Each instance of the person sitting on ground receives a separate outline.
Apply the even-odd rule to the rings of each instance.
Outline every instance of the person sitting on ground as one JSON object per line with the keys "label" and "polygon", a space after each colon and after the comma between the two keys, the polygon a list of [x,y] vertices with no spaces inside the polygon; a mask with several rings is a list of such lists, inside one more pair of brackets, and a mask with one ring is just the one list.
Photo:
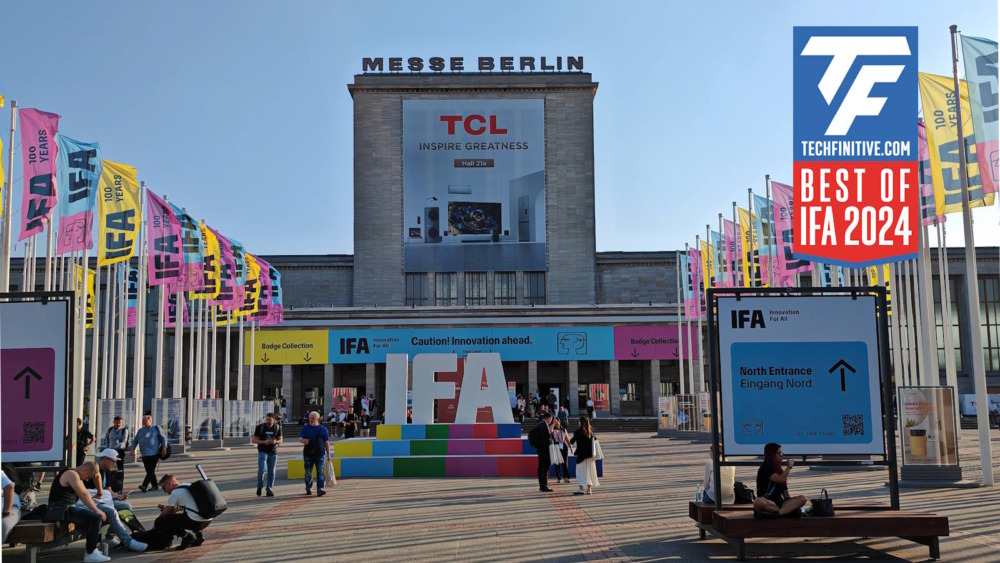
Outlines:
{"label": "person sitting on ground", "polygon": [[[98,507],[106,516],[106,522],[110,527],[110,531],[113,535],[108,542],[113,547],[120,545],[131,551],[142,552],[146,550],[148,546],[144,543],[132,538],[131,529],[126,526],[118,514],[119,510],[132,510],[132,505],[126,501],[128,493],[113,493],[111,484],[116,478],[117,450],[106,448],[96,454],[98,471],[95,476],[84,483],[94,499]],[[77,506],[82,506],[78,500]]]}
{"label": "person sitting on ground", "polygon": [[179,536],[182,540],[178,550],[200,546],[204,541],[203,530],[211,523],[212,519],[201,517],[197,511],[197,503],[188,488],[191,483],[181,483],[170,473],[161,478],[159,485],[169,496],[166,504],[154,522],[154,529],[172,536]]}
{"label": "person sitting on ground", "polygon": [[784,470],[780,467],[783,456],[781,445],[776,443],[767,443],[764,450],[764,460],[758,471],[756,480],[757,496],[753,504],[755,517],[780,516],[790,515],[801,516],[800,508],[805,505],[807,498],[802,495],[791,497],[788,491],[787,482],[789,474],[794,466],[794,460],[789,459]]}
{"label": "person sitting on ground", "polygon": [[[721,497],[722,504],[735,504],[735,466],[720,466],[720,479],[722,484],[721,491]],[[714,472],[713,461],[714,460],[710,459],[706,461],[703,485],[704,492],[702,502],[709,504],[715,504],[715,499]]]}
{"label": "person sitting on ground", "polygon": [[[101,528],[107,517],[98,507],[84,485],[84,480],[90,479],[98,474],[98,465],[91,461],[87,461],[77,467],[66,469],[55,476],[50,490],[48,502],[49,507],[65,506],[66,522],[75,524],[77,529],[86,532],[85,563],[99,563],[109,561],[109,557],[103,555],[99,549],[100,535]],[[77,500],[82,500],[84,507],[77,506]]]}

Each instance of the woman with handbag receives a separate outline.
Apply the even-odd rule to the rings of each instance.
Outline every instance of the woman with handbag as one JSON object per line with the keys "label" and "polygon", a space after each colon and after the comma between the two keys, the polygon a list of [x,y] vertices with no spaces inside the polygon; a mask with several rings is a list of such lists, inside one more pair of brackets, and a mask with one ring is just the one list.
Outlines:
{"label": "woman with handbag", "polygon": [[599,448],[597,437],[593,434],[589,417],[581,416],[579,428],[575,431],[570,443],[576,445],[576,472],[579,488],[573,494],[577,495],[592,494],[592,487],[599,486],[596,463],[596,459]]}
{"label": "woman with handbag", "polygon": [[789,515],[796,516],[801,516],[800,508],[805,505],[807,498],[802,495],[791,497],[788,492],[787,482],[790,472],[794,466],[794,460],[789,459],[783,471],[781,467],[783,456],[781,445],[776,443],[767,443],[764,450],[764,461],[757,472],[757,497],[754,501],[754,517],[763,518]]}
{"label": "woman with handbag", "polygon": [[569,437],[558,420],[553,420],[552,443],[550,447],[551,464],[556,468],[556,482],[569,482],[569,471],[567,458],[568,452]]}

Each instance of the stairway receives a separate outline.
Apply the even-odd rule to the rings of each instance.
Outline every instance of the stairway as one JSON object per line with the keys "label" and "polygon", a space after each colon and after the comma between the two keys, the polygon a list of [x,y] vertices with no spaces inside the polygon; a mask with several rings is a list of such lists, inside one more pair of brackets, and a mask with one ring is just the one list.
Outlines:
{"label": "stairway", "polygon": [[[537,473],[537,453],[522,434],[520,424],[504,424],[483,423],[478,424],[378,425],[375,438],[356,438],[331,442],[333,468],[337,477],[442,477],[451,478],[474,477],[535,477]],[[289,459],[288,464],[288,479],[294,479],[303,477],[302,459]],[[571,454],[568,461],[571,476],[575,476],[575,458]],[[603,476],[603,462],[597,461],[598,476]]]}

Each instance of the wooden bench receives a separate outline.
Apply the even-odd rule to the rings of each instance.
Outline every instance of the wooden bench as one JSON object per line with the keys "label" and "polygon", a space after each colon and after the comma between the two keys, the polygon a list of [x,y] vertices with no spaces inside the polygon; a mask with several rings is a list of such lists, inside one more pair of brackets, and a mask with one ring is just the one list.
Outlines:
{"label": "wooden bench", "polygon": [[[713,533],[714,529],[712,520],[712,516],[715,510],[715,504],[702,503],[691,501],[689,503],[689,517],[696,522],[696,524],[699,529],[699,535],[701,539],[705,538],[707,533]],[[843,508],[858,510],[890,510],[891,507],[887,505],[861,505],[847,504]],[[724,505],[722,510],[741,512],[752,511],[754,505],[750,504],[735,504],[733,505]],[[842,503],[838,503],[836,507],[842,506]]]}
{"label": "wooden bench", "polygon": [[834,517],[815,517],[764,519],[754,519],[752,511],[727,509],[713,512],[712,521],[715,535],[737,545],[738,560],[743,561],[745,557],[745,540],[758,537],[781,538],[825,537],[898,537],[929,546],[931,559],[940,558],[939,537],[949,535],[948,517],[916,511],[841,507],[837,505]]}
{"label": "wooden bench", "polygon": [[[39,520],[20,521],[11,531],[7,539],[7,544],[12,547],[18,544],[24,544],[26,549],[25,561],[29,563],[36,563],[39,552],[54,548],[61,547],[86,538],[86,531],[75,529],[75,524],[69,523],[63,525],[43,522]],[[106,523],[102,528],[102,536],[107,533],[108,527]]]}

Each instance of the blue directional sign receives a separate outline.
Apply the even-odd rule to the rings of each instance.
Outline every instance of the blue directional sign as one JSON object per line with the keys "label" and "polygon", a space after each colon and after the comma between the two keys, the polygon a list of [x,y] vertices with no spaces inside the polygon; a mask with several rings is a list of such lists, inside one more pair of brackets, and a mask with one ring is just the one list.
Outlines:
{"label": "blue directional sign", "polygon": [[781,443],[786,454],[884,454],[884,444],[881,414],[876,313],[874,296],[806,296],[744,297],[738,299],[720,296],[718,304],[722,414],[725,453],[732,455],[761,455],[767,442]]}

